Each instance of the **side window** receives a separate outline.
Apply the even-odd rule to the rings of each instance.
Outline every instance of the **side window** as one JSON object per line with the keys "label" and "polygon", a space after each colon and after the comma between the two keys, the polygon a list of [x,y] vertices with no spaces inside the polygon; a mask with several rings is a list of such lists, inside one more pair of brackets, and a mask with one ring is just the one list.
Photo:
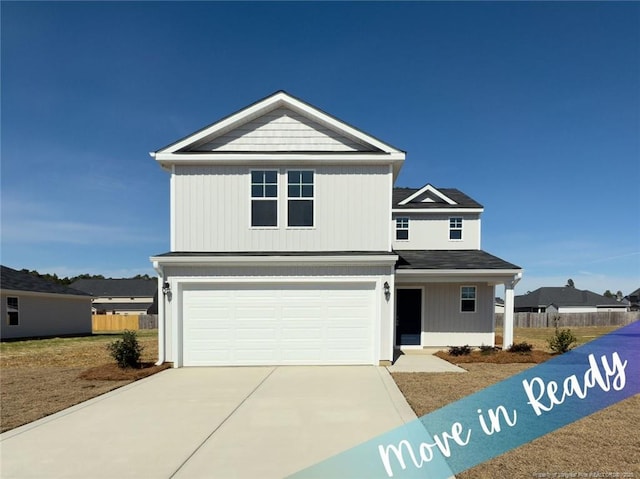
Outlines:
{"label": "side window", "polygon": [[17,297],[7,297],[7,324],[10,326],[15,326],[19,325],[19,302]]}
{"label": "side window", "polygon": [[460,312],[476,312],[476,286],[461,286],[461,291]]}
{"label": "side window", "polygon": [[307,170],[290,170],[288,173],[287,196],[288,200],[287,209],[288,227],[314,227],[314,201],[315,197],[314,178],[314,172]]}
{"label": "side window", "polygon": [[396,220],[396,240],[409,240],[409,217],[397,217]]}
{"label": "side window", "polygon": [[278,223],[278,170],[253,170],[251,173],[251,227],[277,227]]}
{"label": "side window", "polygon": [[448,219],[450,220],[449,229],[449,240],[462,240],[462,227],[463,219],[460,217],[452,217]]}

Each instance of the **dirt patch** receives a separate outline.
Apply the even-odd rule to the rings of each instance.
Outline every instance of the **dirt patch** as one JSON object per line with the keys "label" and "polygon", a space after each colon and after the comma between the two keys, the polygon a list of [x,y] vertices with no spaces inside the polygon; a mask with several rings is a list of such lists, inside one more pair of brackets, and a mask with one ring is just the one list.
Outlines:
{"label": "dirt patch", "polygon": [[496,351],[488,353],[484,353],[478,350],[474,350],[468,355],[452,356],[446,351],[438,351],[435,355],[455,365],[473,363],[511,364],[518,363],[531,363],[536,364],[541,363],[549,359],[554,356],[546,351],[534,350],[529,353],[513,353],[506,351]]}
{"label": "dirt patch", "polygon": [[142,363],[140,368],[121,368],[116,364],[109,363],[90,368],[84,371],[79,375],[79,379],[98,381],[132,381],[144,378],[171,367],[171,365],[167,363],[160,365],[156,365],[153,363]]}
{"label": "dirt patch", "polygon": [[[550,477],[640,477],[640,457],[637,452],[640,448],[640,396],[636,395],[507,453],[457,475],[458,479],[478,479],[493,478],[500,479]],[[534,366],[534,364],[511,364],[465,363],[463,367],[467,370],[468,374],[450,373],[392,373],[394,380],[417,415],[421,416]]]}

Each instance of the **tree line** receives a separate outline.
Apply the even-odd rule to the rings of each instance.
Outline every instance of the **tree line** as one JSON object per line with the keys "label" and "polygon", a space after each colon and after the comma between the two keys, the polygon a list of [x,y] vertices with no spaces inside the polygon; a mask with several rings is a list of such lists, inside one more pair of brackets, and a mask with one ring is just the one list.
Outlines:
{"label": "tree line", "polygon": [[[78,280],[85,279],[115,279],[113,278],[106,278],[102,275],[81,274],[76,276],[60,278],[56,273],[50,274],[48,273],[42,274],[35,270],[22,269],[21,271],[32,275],[58,284],[67,286]],[[123,279],[143,279],[148,280],[153,278],[146,274],[142,275],[138,274],[138,275],[128,278]]]}

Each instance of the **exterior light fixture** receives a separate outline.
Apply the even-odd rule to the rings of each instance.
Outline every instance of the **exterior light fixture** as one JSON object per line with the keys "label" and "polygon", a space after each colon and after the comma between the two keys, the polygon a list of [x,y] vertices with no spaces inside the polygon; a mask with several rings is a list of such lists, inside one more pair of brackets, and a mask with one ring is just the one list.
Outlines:
{"label": "exterior light fixture", "polygon": [[385,281],[384,285],[383,286],[384,290],[384,294],[387,301],[390,299],[390,287],[389,283]]}
{"label": "exterior light fixture", "polygon": [[165,281],[163,284],[162,291],[165,296],[171,292],[170,283]]}

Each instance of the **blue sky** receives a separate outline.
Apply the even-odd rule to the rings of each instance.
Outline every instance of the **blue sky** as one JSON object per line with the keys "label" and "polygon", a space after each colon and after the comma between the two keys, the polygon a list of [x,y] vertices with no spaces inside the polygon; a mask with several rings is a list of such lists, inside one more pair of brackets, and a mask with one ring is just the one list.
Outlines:
{"label": "blue sky", "polygon": [[396,185],[418,187],[428,182],[438,187],[457,187],[484,205],[482,248],[526,269],[517,294],[543,286],[562,286],[571,277],[578,288],[630,292],[640,286],[640,187],[640,2],[451,3],[443,2],[309,3],[1,2],[2,190],[2,264],[65,276],[86,273],[117,277],[153,273],[148,257],[169,250],[168,177],[147,154],[265,96],[282,89],[407,152],[407,160]]}

